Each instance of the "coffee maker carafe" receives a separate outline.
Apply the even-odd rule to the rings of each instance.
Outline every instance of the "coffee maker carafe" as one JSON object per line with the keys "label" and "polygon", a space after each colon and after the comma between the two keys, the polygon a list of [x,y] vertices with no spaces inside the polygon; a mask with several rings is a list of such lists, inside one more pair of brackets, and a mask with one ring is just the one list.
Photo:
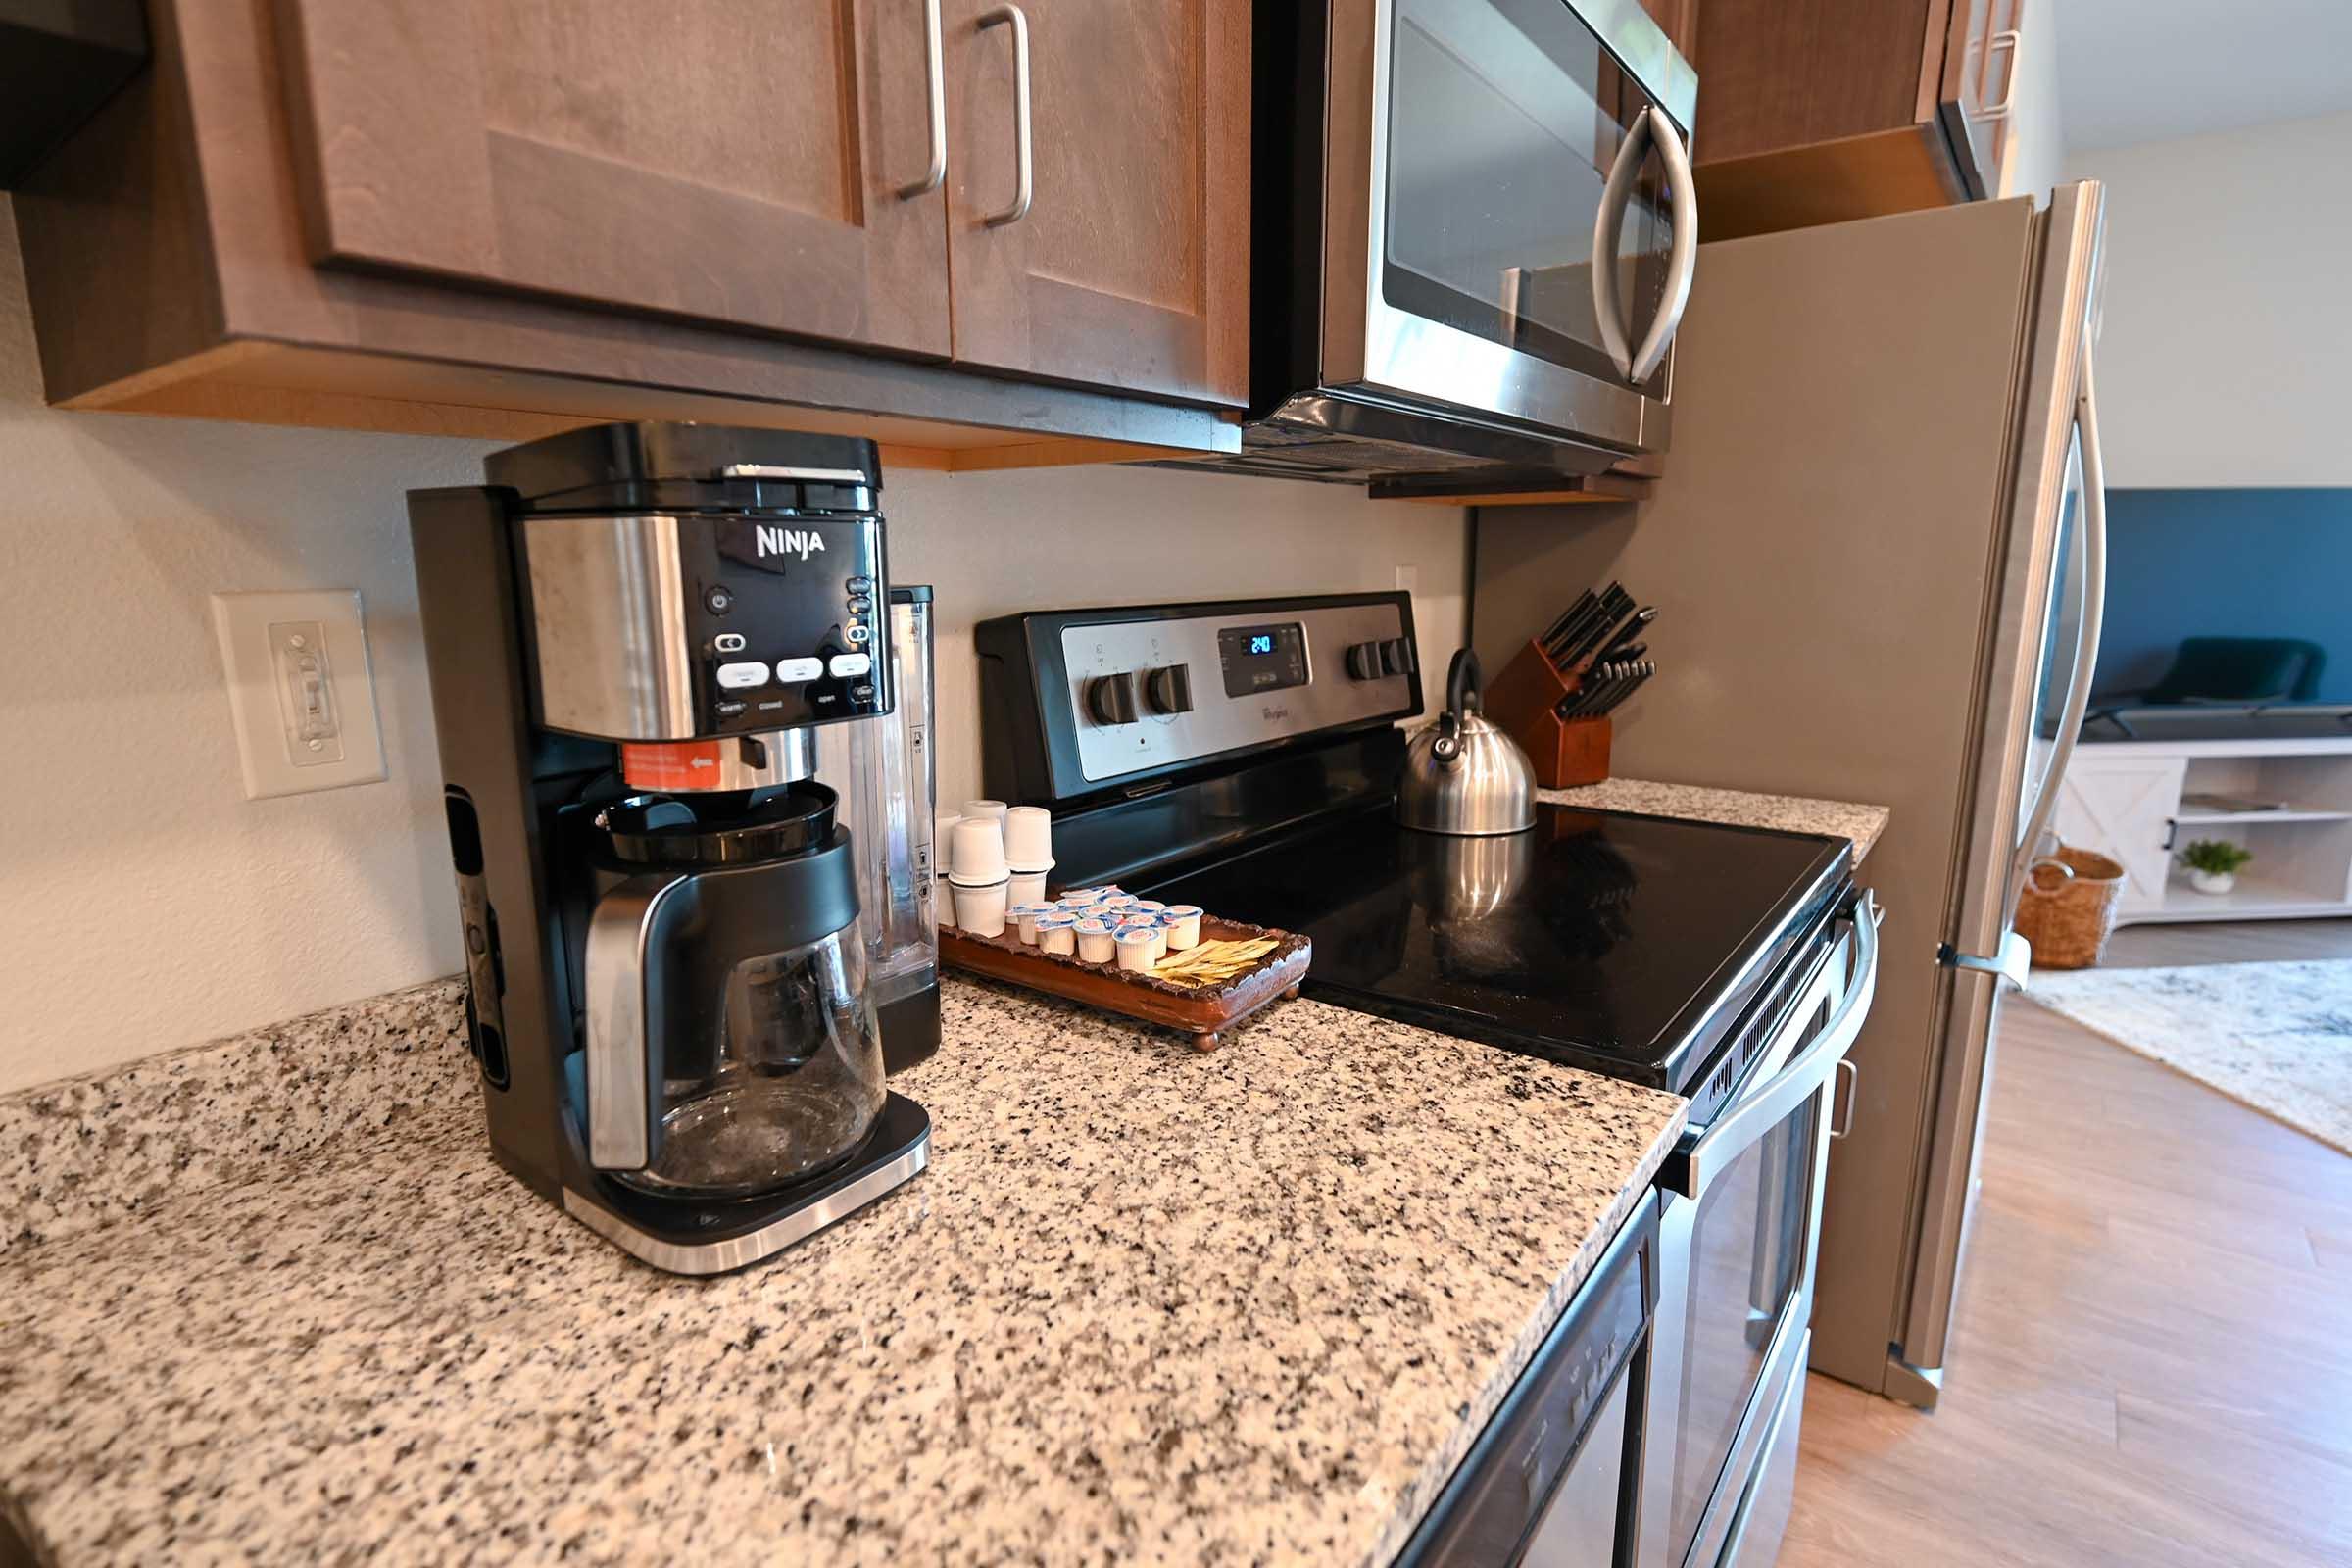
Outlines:
{"label": "coffee maker carafe", "polygon": [[[906,1181],[927,1163],[928,1119],[884,1086],[885,1057],[918,1059],[937,1048],[937,977],[884,935],[893,868],[928,855],[907,828],[929,822],[927,617],[919,726],[903,711],[874,445],[851,438],[676,424],[628,424],[576,430],[490,456],[487,487],[411,492],[413,537],[468,970],[468,1020],[494,1153],[513,1174],[631,1253],[675,1273],[714,1273],[760,1260]],[[912,729],[924,763],[918,784],[903,758]]]}

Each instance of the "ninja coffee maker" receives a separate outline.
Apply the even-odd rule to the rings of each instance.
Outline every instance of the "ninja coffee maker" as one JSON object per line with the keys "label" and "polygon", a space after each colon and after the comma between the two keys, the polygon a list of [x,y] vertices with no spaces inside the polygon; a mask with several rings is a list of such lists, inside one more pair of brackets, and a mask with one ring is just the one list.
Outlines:
{"label": "ninja coffee maker", "polygon": [[865,439],[652,422],[584,428],[491,455],[485,487],[412,491],[409,510],[467,961],[469,1027],[495,1157],[518,1179],[633,1255],[669,1272],[710,1275],[763,1259],[909,1180],[928,1162],[928,1116],[884,1085],[885,1071],[931,1054],[940,1036],[932,876],[929,590],[888,587],[877,448]]}

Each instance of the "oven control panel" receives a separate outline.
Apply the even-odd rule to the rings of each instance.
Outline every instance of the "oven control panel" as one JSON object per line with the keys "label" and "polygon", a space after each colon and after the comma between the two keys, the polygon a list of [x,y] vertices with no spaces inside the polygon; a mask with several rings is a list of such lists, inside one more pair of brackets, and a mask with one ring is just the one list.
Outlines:
{"label": "oven control panel", "polygon": [[983,622],[975,629],[983,675],[985,764],[990,789],[1014,789],[1023,801],[1057,801],[1149,782],[1197,764],[1415,714],[1422,705],[1418,654],[1408,594],[1391,593],[1034,612]]}

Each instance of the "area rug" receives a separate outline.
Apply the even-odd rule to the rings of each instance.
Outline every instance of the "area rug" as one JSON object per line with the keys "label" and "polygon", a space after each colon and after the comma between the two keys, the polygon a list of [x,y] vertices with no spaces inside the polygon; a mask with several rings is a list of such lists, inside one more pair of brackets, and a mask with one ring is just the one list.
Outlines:
{"label": "area rug", "polygon": [[2027,993],[2031,999],[2137,1053],[2159,1061],[2352,1154],[2352,961],[2300,961],[2034,972]]}

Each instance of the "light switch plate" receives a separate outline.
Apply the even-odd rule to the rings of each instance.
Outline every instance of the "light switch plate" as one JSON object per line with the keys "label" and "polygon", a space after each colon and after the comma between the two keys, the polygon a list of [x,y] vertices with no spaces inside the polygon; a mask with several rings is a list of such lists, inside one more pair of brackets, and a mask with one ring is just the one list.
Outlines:
{"label": "light switch plate", "polygon": [[262,799],[380,781],[387,777],[360,597],[355,590],[212,595],[213,617],[227,682],[246,797]]}

